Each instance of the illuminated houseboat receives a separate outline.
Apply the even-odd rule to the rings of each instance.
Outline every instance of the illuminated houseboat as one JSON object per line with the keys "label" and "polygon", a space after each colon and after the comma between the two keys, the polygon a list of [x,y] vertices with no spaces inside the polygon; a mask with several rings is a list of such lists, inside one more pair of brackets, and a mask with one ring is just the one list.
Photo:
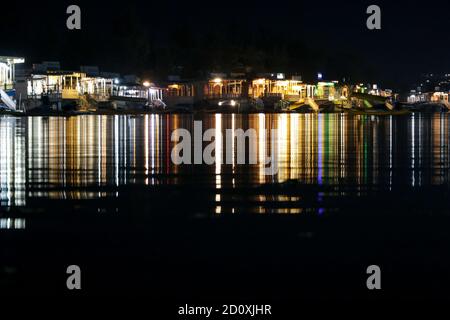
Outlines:
{"label": "illuminated houseboat", "polygon": [[450,110],[450,103],[449,98],[450,92],[437,91],[433,92],[428,92],[424,93],[420,92],[419,93],[414,90],[413,89],[407,97],[408,106],[411,110],[416,111],[446,111]]}
{"label": "illuminated houseboat", "polygon": [[112,94],[110,98],[114,108],[121,109],[135,109],[152,108],[165,109],[166,105],[163,101],[163,93],[164,89],[157,86],[153,83],[146,81],[141,83],[140,79],[134,76],[126,76],[122,79],[120,79],[114,83]]}
{"label": "illuminated houseboat", "polygon": [[249,96],[249,82],[246,78],[246,74],[236,73],[232,73],[229,75],[217,73],[213,73],[204,87],[204,98],[211,106],[228,111],[240,110],[244,110],[248,109],[250,105]]}
{"label": "illuminated houseboat", "polygon": [[[16,64],[21,64],[25,62],[25,59],[16,57],[0,56],[0,97],[1,103],[8,109],[17,110],[17,97],[15,88]],[[19,96],[19,101],[21,98]]]}
{"label": "illuminated houseboat", "polygon": [[322,81],[317,83],[316,91],[314,96],[316,100],[324,100],[331,101],[335,100],[337,92],[336,90],[336,86],[337,82],[333,81],[334,82],[328,81],[330,82]]}
{"label": "illuminated houseboat", "polygon": [[119,74],[100,72],[96,66],[82,66],[79,71],[61,71],[59,62],[42,62],[44,63],[34,65],[32,70],[27,77],[27,84],[24,94],[27,98],[27,109],[31,109],[34,107],[43,106],[58,110],[69,107],[73,109],[86,110],[93,110],[100,107],[131,108],[150,106],[164,106],[162,99],[162,89],[148,82],[141,84],[135,82],[129,81],[129,78],[120,79]]}
{"label": "illuminated houseboat", "polygon": [[212,74],[212,78],[208,80],[205,96],[209,99],[237,99],[241,98],[248,97],[248,83],[244,76],[245,75],[232,75],[228,77],[224,74]]}
{"label": "illuminated houseboat", "polygon": [[92,99],[99,103],[108,102],[113,92],[115,83],[119,81],[120,75],[115,73],[110,73],[100,72],[98,67],[94,66],[81,66],[81,71],[86,75],[81,80],[80,87],[81,85],[81,93],[88,96]]}
{"label": "illuminated houseboat", "polygon": [[82,94],[82,90],[81,79],[86,78],[86,74],[81,72],[67,71],[60,70],[60,66],[59,62],[44,62],[40,64],[34,64],[31,72],[28,77],[27,84],[27,92],[28,104],[27,108],[31,108],[42,105],[51,107],[60,110],[64,105],[69,104],[75,106],[77,102]]}
{"label": "illuminated houseboat", "polygon": [[166,84],[166,88],[163,95],[164,97],[164,102],[167,104],[168,108],[172,110],[189,111],[193,110],[194,104],[201,99],[203,94],[202,89],[202,82],[198,81],[188,80],[183,80],[178,76],[169,76]]}
{"label": "illuminated houseboat", "polygon": [[284,79],[284,74],[278,74],[274,76],[256,79],[252,81],[251,92],[251,96],[254,98],[277,97],[280,99],[295,102],[299,101],[301,99],[314,98],[315,86],[303,83],[299,77],[292,77],[292,79]]}

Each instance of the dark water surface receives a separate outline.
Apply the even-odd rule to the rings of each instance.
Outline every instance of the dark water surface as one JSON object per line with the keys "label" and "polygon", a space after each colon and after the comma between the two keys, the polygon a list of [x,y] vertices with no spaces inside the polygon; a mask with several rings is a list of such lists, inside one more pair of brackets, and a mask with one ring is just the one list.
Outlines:
{"label": "dark water surface", "polygon": [[[214,114],[202,116],[182,115],[105,116],[0,118],[0,293],[5,295],[28,294],[70,294],[65,287],[65,268],[72,264],[80,265],[83,272],[83,289],[80,294],[110,294],[135,295],[144,293],[165,301],[182,304],[194,301],[253,301],[260,302],[305,299],[346,299],[449,298],[450,273],[449,174],[450,161],[449,130],[450,115],[437,113],[405,116],[355,116],[344,114],[254,114],[250,115]],[[252,165],[226,164],[174,165],[171,160],[173,129],[183,128],[193,131],[194,120],[203,121],[203,130],[211,128],[225,135],[215,141],[216,155],[226,158],[225,129],[255,129],[256,137],[247,147],[247,153],[252,149],[259,163]],[[379,265],[383,271],[381,292],[369,292],[366,288],[366,268],[372,264]],[[262,159],[273,149],[278,157],[277,175],[265,175]],[[269,129],[278,129],[277,141],[272,141],[267,133]],[[238,151],[233,141],[233,155]]]}

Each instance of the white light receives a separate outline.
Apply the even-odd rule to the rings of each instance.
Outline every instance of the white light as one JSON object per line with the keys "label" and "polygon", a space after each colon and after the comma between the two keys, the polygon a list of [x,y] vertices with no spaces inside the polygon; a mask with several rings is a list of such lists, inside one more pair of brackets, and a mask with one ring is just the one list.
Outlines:
{"label": "white light", "polygon": [[146,81],[142,84],[146,87],[150,87],[151,85],[149,81]]}
{"label": "white light", "polygon": [[230,106],[234,106],[232,107],[236,106],[236,101],[232,100],[231,100],[230,104],[232,105]]}
{"label": "white light", "polygon": [[319,80],[323,78],[323,77],[322,73],[318,73],[317,76]]}
{"label": "white light", "polygon": [[117,84],[121,83],[120,82],[119,79],[114,79],[114,83]]}

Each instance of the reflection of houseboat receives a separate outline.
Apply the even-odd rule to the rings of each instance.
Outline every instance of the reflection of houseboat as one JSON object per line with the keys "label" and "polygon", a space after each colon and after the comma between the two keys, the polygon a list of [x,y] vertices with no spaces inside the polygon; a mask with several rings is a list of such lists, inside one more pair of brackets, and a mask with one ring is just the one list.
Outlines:
{"label": "reflection of houseboat", "polygon": [[23,58],[0,56],[0,104],[4,104],[4,108],[16,110],[17,106],[16,99],[20,100],[23,98],[21,96],[17,97],[15,87],[16,64],[21,64],[25,62]]}

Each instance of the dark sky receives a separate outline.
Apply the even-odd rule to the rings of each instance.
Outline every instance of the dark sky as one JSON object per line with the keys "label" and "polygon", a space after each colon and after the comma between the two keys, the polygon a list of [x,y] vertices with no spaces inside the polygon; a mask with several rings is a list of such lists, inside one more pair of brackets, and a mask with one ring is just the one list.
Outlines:
{"label": "dark sky", "polygon": [[[103,70],[127,73],[142,73],[155,77],[170,73],[182,73],[186,76],[197,77],[208,71],[227,71],[240,66],[252,66],[255,71],[279,71],[300,73],[307,81],[320,71],[329,79],[349,78],[355,81],[378,81],[384,86],[397,88],[415,81],[424,72],[450,72],[450,1],[426,1],[419,5],[409,1],[301,1],[223,1],[122,1],[118,3],[110,1],[47,1],[43,0],[30,3],[17,1],[2,5],[2,14],[9,12],[0,22],[2,33],[0,54],[23,55],[29,63],[45,60],[59,60],[65,68],[75,68],[80,65],[99,65]],[[382,12],[382,30],[372,32],[366,28],[366,7],[371,4],[380,5]],[[66,7],[71,4],[78,4],[82,11],[82,31],[69,31],[66,27]]]}

